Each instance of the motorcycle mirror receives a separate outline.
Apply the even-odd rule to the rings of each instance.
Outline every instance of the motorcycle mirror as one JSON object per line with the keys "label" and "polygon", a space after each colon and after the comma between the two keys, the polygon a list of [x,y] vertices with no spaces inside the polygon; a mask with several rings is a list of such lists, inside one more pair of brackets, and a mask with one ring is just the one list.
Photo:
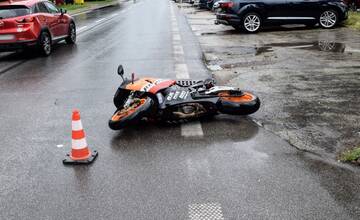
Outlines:
{"label": "motorcycle mirror", "polygon": [[118,71],[118,75],[123,76],[124,74],[124,70],[122,65],[119,65],[118,68],[117,73]]}
{"label": "motorcycle mirror", "polygon": [[118,70],[118,76],[119,74],[124,82],[124,76],[123,78],[124,72],[124,70],[122,65],[120,65],[119,64],[118,68],[117,72]]}

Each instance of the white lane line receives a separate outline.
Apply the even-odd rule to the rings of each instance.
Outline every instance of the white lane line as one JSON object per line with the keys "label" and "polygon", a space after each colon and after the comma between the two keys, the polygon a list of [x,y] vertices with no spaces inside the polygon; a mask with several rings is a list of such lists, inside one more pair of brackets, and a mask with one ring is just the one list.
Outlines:
{"label": "white lane line", "polygon": [[76,29],[78,30],[76,31],[81,31],[87,28],[89,26],[84,26]]}
{"label": "white lane line", "polygon": [[180,55],[184,55],[184,51],[182,46],[180,45],[174,45],[173,48],[175,56]]}
{"label": "white lane line", "polygon": [[189,79],[190,77],[187,66],[186,64],[175,64],[175,70],[176,78],[181,79]]}
{"label": "white lane line", "polygon": [[173,33],[179,33],[179,28],[178,27],[174,27],[173,29]]}
{"label": "white lane line", "polygon": [[[170,3],[171,19],[172,32],[173,44],[173,49],[175,64],[175,74],[177,79],[189,79],[190,77],[187,65],[185,62],[184,51],[183,47],[181,44],[181,37],[179,33],[179,29],[176,17],[173,9],[173,5],[171,4]],[[181,125],[181,134],[182,136],[188,138],[195,137],[202,137],[204,136],[202,127],[200,122],[198,121],[195,121],[187,123]]]}
{"label": "white lane line", "polygon": [[107,19],[105,18],[101,18],[103,19],[96,20],[95,23],[99,23]]}
{"label": "white lane line", "polygon": [[112,18],[118,15],[118,13],[115,13],[111,15],[110,14],[109,18]]}
{"label": "white lane line", "polygon": [[181,37],[180,34],[175,34],[177,33],[173,34],[173,41],[181,41]]}
{"label": "white lane line", "polygon": [[204,136],[202,127],[200,122],[198,121],[195,121],[191,122],[185,123],[181,125],[181,135],[184,137],[188,137],[186,138],[193,137],[202,137]]}

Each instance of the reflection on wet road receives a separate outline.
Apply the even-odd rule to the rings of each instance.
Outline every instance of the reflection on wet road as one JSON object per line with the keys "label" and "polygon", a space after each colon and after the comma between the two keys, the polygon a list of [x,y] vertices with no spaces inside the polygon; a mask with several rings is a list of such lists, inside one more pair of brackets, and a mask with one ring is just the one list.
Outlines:
{"label": "reflection on wet road", "polygon": [[256,49],[256,55],[259,55],[266,52],[273,52],[272,48],[275,47],[279,47],[293,49],[299,49],[310,50],[327,52],[344,53],[346,48],[346,46],[344,43],[340,43],[336,42],[323,40],[324,41],[306,42],[293,42],[265,44],[264,46],[258,47]]}

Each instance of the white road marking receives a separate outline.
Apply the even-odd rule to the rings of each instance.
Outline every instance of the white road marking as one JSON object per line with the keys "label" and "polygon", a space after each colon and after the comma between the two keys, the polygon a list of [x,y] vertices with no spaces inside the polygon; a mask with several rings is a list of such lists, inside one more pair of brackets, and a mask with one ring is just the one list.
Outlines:
{"label": "white road marking", "polygon": [[173,37],[173,41],[181,41],[181,36],[178,34],[174,34]]}
{"label": "white road marking", "polygon": [[191,122],[185,123],[181,125],[181,135],[184,137],[202,137],[204,136],[202,127],[200,122],[198,121],[195,121]]}
{"label": "white road marking", "polygon": [[107,19],[105,18],[101,18],[103,19],[96,20],[95,23],[99,23]]}
{"label": "white road marking", "polygon": [[173,33],[179,33],[179,28],[178,27],[174,27],[173,29]]}
{"label": "white road marking", "polygon": [[187,66],[186,64],[175,64],[175,70],[176,78],[181,79],[189,79],[190,77]]}
{"label": "white road marking", "polygon": [[118,13],[115,13],[111,15],[110,14],[109,18],[112,18],[118,15]]}
{"label": "white road marking", "polygon": [[65,145],[60,144],[56,146],[59,148],[61,148]]}
{"label": "white road marking", "polygon": [[76,31],[80,31],[85,29],[89,26],[84,26],[76,29],[78,30]]}
{"label": "white road marking", "polygon": [[221,206],[219,203],[205,203],[201,204],[193,204],[189,205],[189,219],[192,220],[198,220],[202,219],[211,220],[224,220],[224,219]]}
{"label": "white road marking", "polygon": [[174,50],[174,54],[177,55],[184,55],[184,51],[182,46],[180,45],[174,45],[173,48]]}
{"label": "white road marking", "polygon": [[[179,32],[179,29],[176,17],[174,11],[172,3],[170,6],[171,18],[172,33],[174,60],[175,58],[175,74],[177,79],[189,79],[190,77],[187,65],[185,62],[184,51],[183,47],[181,44],[181,36]],[[187,123],[181,125],[181,135],[184,137],[202,137],[204,136],[202,127],[200,122],[198,121],[195,121]]]}

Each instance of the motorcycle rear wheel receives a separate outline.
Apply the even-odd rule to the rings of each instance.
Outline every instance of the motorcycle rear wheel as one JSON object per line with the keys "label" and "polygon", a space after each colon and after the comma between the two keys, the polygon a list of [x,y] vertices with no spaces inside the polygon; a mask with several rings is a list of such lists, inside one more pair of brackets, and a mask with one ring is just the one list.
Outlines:
{"label": "motorcycle rear wheel", "polygon": [[219,110],[221,113],[235,115],[247,115],[255,113],[260,107],[260,101],[258,97],[251,93],[243,90],[242,94],[238,95],[231,95],[230,91],[226,92],[223,92],[219,94],[220,99],[218,105]]}
{"label": "motorcycle rear wheel", "polygon": [[147,116],[149,112],[150,112],[153,105],[153,101],[150,97],[140,98],[137,102],[132,103],[129,107],[125,108],[121,107],[122,108],[117,109],[109,121],[109,127],[113,130],[119,130],[129,126],[134,125],[138,122],[143,118]]}

